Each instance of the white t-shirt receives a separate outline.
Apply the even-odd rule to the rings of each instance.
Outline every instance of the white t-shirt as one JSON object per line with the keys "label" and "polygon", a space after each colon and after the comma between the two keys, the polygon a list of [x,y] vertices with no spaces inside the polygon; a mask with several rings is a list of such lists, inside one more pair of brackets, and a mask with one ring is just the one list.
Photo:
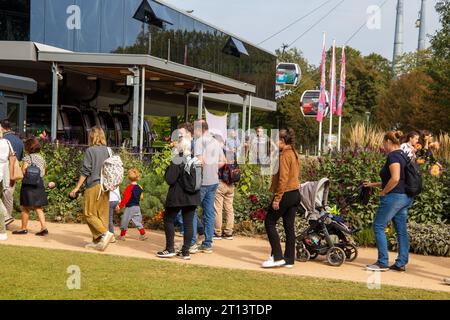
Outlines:
{"label": "white t-shirt", "polygon": [[407,143],[403,143],[401,146],[401,148],[406,155],[411,159],[413,159],[415,155],[415,151],[413,147]]}
{"label": "white t-shirt", "polygon": [[3,181],[4,173],[5,170],[9,170],[9,160],[10,148],[8,143],[6,139],[2,138],[0,138],[0,181]]}
{"label": "white t-shirt", "polygon": [[120,202],[121,200],[120,189],[119,187],[109,193],[109,201],[112,202]]}

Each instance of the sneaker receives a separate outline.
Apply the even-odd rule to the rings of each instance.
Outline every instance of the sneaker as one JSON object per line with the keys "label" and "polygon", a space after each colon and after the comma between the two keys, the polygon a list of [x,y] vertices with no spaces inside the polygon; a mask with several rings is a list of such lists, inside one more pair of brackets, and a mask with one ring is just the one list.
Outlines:
{"label": "sneaker", "polygon": [[6,233],[2,233],[1,235],[0,233],[0,241],[6,241],[8,238]]}
{"label": "sneaker", "polygon": [[292,264],[284,264],[282,267],[290,269],[291,269],[295,266]]}
{"label": "sneaker", "polygon": [[98,247],[97,250],[101,251],[105,251],[108,246],[111,242],[111,241],[114,236],[114,234],[107,231],[102,237],[101,241],[98,243]]}
{"label": "sneaker", "polygon": [[126,241],[126,237],[124,236],[119,236],[115,238],[116,240],[121,241]]}
{"label": "sneaker", "polygon": [[15,235],[26,235],[28,234],[28,230],[15,230],[17,231],[13,231],[12,234]]}
{"label": "sneaker", "polygon": [[157,252],[157,254],[156,255],[161,258],[171,258],[177,255],[176,254],[175,252],[171,252],[167,250],[163,250],[165,251]]}
{"label": "sneaker", "polygon": [[372,271],[377,271],[382,272],[390,270],[388,266],[385,266],[377,262],[376,263],[371,265],[367,265],[367,270]]}
{"label": "sneaker", "polygon": [[6,220],[5,221],[5,227],[6,227],[12,223],[14,222],[14,218],[10,218]]}
{"label": "sneaker", "polygon": [[233,236],[231,235],[225,235],[224,234],[223,239],[228,240],[233,240]]}
{"label": "sneaker", "polygon": [[222,236],[218,234],[214,233],[213,240],[222,240]]}
{"label": "sneaker", "polygon": [[405,266],[399,267],[394,264],[395,265],[390,266],[389,269],[393,271],[404,272],[406,272],[406,268]]}
{"label": "sneaker", "polygon": [[179,258],[185,260],[191,260],[190,254],[189,253],[185,254],[184,255],[181,251],[176,254],[177,258]]}
{"label": "sneaker", "polygon": [[114,243],[118,242],[116,240],[116,238],[117,237],[113,236],[110,243],[114,244]]}
{"label": "sneaker", "polygon": [[140,235],[139,239],[140,241],[144,241],[149,238],[148,237],[146,234],[145,234],[141,235]]}
{"label": "sneaker", "polygon": [[200,245],[199,251],[203,253],[211,254],[213,251],[211,247],[206,247],[202,245],[201,247]]}
{"label": "sneaker", "polygon": [[190,255],[191,254],[195,254],[199,251],[198,246],[199,245],[195,244],[191,246],[189,250]]}
{"label": "sneaker", "polygon": [[39,236],[40,236],[42,237],[48,235],[49,233],[47,229],[43,229],[45,230],[42,230],[34,235]]}
{"label": "sneaker", "polygon": [[450,285],[450,278],[446,278],[443,280],[445,284]]}
{"label": "sneaker", "polygon": [[280,267],[286,264],[285,261],[285,260],[274,261],[273,255],[267,260],[262,263],[262,268],[269,268]]}
{"label": "sneaker", "polygon": [[97,250],[99,245],[100,244],[96,243],[90,242],[92,243],[88,243],[87,246],[86,244],[84,248],[87,249]]}

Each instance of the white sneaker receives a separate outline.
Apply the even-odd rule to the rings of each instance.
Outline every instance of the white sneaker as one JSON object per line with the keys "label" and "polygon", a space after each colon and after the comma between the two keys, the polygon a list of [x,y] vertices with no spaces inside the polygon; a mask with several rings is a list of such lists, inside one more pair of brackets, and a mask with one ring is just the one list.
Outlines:
{"label": "white sneaker", "polygon": [[0,234],[0,241],[6,241],[8,238],[6,233],[2,233],[4,234]]}
{"label": "white sneaker", "polygon": [[198,251],[198,245],[195,244],[191,246],[189,250],[189,253],[192,254],[196,254]]}
{"label": "white sneaker", "polygon": [[270,268],[279,267],[285,265],[285,260],[274,261],[273,255],[267,260],[262,263],[262,268]]}
{"label": "white sneaker", "polygon": [[283,267],[285,268],[292,269],[294,266],[295,265],[289,264],[284,264]]}
{"label": "white sneaker", "polygon": [[97,249],[100,251],[105,251],[108,246],[111,242],[111,241],[114,236],[114,234],[108,231],[102,236],[102,240],[99,242],[98,247]]}
{"label": "white sneaker", "polygon": [[113,244],[117,242],[115,236],[113,236],[110,242],[111,243]]}

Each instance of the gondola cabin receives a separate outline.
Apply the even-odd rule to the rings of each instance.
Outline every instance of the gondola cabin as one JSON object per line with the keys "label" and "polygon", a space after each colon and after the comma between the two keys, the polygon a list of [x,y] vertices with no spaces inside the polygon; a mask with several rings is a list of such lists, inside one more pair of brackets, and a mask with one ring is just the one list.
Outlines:
{"label": "gondola cabin", "polygon": [[281,63],[277,65],[276,76],[276,84],[279,85],[297,86],[300,82],[301,78],[301,70],[298,64],[292,63]]}
{"label": "gondola cabin", "polygon": [[[300,106],[302,113],[305,117],[316,117],[318,112],[319,101],[320,95],[320,90],[307,90],[302,94]],[[328,97],[328,93],[327,91],[326,98],[327,107],[325,110],[324,116],[326,116],[328,112],[328,105],[329,101]]]}

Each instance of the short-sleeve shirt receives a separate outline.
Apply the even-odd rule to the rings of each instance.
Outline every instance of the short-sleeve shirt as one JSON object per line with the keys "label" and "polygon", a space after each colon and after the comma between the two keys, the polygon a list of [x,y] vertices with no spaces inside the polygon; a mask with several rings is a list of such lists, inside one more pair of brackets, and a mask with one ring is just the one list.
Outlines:
{"label": "short-sleeve shirt", "polygon": [[405,155],[402,150],[397,150],[392,152],[387,156],[387,160],[380,173],[380,175],[382,182],[382,188],[384,189],[388,182],[391,178],[390,170],[389,168],[391,164],[398,163],[400,164],[400,180],[393,190],[388,193],[399,193],[403,194],[407,192],[405,192],[405,172],[406,162]]}
{"label": "short-sleeve shirt", "polygon": [[41,173],[41,177],[45,176],[44,175],[46,163],[44,158],[39,154],[35,153],[36,154],[26,155],[22,160],[28,164],[28,167],[32,163],[38,167],[40,169]]}
{"label": "short-sleeve shirt", "polygon": [[203,156],[205,162],[202,171],[202,186],[208,186],[215,185],[219,183],[219,179],[218,174],[219,168],[218,163],[225,160],[225,156],[222,148],[217,140],[207,133],[195,141],[195,157]]}

